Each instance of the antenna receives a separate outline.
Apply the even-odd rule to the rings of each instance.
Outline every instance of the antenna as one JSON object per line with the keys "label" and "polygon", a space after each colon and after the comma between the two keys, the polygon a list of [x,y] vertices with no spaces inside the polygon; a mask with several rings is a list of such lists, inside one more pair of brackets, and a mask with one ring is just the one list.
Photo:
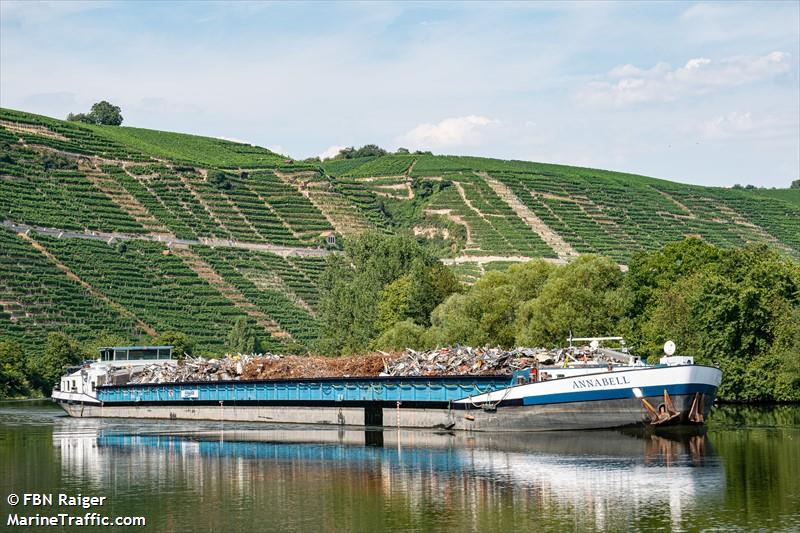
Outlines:
{"label": "antenna", "polygon": [[672,340],[668,340],[664,345],[663,349],[665,354],[668,356],[672,356],[674,354],[676,350],[676,346],[674,342]]}

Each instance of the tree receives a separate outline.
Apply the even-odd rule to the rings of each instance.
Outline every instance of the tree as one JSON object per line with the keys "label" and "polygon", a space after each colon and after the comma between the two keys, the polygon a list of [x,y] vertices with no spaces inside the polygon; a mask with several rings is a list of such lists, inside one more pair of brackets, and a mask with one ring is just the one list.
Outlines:
{"label": "tree", "polygon": [[86,114],[82,113],[73,114],[73,113],[68,114],[67,119],[69,121],[83,122],[88,124],[109,125],[118,126],[122,124],[123,120],[121,113],[121,108],[112,104],[107,101],[103,100],[92,105],[90,112]]}
{"label": "tree", "polygon": [[44,349],[40,355],[32,359],[31,364],[34,376],[38,386],[45,394],[49,394],[54,384],[56,384],[64,373],[65,367],[81,363],[88,355],[76,340],[61,332],[50,332],[48,336]]}
{"label": "tree", "polygon": [[629,266],[628,273],[625,280],[626,285],[634,295],[633,303],[629,313],[633,317],[647,317],[647,307],[652,305],[654,292],[659,288],[669,286],[703,268],[709,263],[719,261],[723,251],[697,238],[688,238],[681,241],[667,244],[659,250],[635,254]]}
{"label": "tree", "polygon": [[491,279],[482,278],[483,286],[472,290],[465,294],[454,294],[434,310],[431,317],[432,327],[425,337],[429,343],[437,345],[447,345],[461,343],[473,346],[489,345],[510,346],[514,345],[514,318],[518,302],[515,297],[513,287],[507,283],[492,283],[500,278],[499,273],[491,273]]}
{"label": "tree", "polygon": [[800,179],[793,180],[790,186],[791,189],[800,189]]}
{"label": "tree", "polygon": [[9,340],[7,341],[0,341],[0,399],[17,397],[29,394],[29,384],[26,378],[27,371],[25,359],[21,345],[15,341]]}
{"label": "tree", "polygon": [[228,337],[228,348],[233,352],[245,354],[250,354],[260,352],[260,343],[255,330],[246,317],[240,317],[236,319]]}
{"label": "tree", "polygon": [[387,350],[403,350],[407,348],[420,349],[425,347],[423,338],[425,333],[425,328],[415,323],[411,320],[407,319],[393,324],[390,328],[386,329],[373,343],[374,349]]}
{"label": "tree", "polygon": [[[720,397],[750,401],[775,398],[775,377],[781,370],[781,360],[774,358],[773,348],[781,335],[781,326],[789,316],[796,316],[800,303],[800,266],[764,245],[725,251],[720,261],[712,263],[696,274],[696,291],[688,296],[690,320],[699,332],[697,345],[688,347],[701,362],[718,363],[727,376],[719,391]],[[794,390],[795,398],[800,398],[800,390]]]}
{"label": "tree", "polygon": [[515,344],[517,317],[520,309],[526,302],[536,298],[544,285],[555,270],[554,266],[541,260],[511,266],[507,271],[495,271],[487,273],[465,293],[451,295],[442,304],[435,308],[431,315],[432,326],[423,338],[424,344],[437,345],[464,343],[475,346],[488,344],[492,345],[511,346]]}
{"label": "tree", "polygon": [[225,190],[231,190],[233,187],[233,185],[228,174],[220,170],[213,170],[208,173],[207,181],[216,187]]}
{"label": "tree", "polygon": [[405,275],[386,285],[381,291],[378,306],[378,313],[375,325],[379,331],[387,330],[397,323],[405,320],[408,315],[414,280],[411,275]]}
{"label": "tree", "polygon": [[76,160],[60,154],[46,152],[41,155],[40,161],[45,170],[58,169],[65,169],[76,170],[79,168]]}
{"label": "tree", "polygon": [[771,398],[778,401],[792,401],[797,402],[800,398],[800,351],[800,306],[797,306],[792,313],[781,317],[775,329],[775,339],[766,357],[767,361],[774,364],[776,371],[774,380],[767,379],[772,385]]}
{"label": "tree", "polygon": [[461,286],[451,269],[439,262],[428,266],[421,260],[415,260],[410,269],[409,273],[398,278],[384,287],[380,294],[376,324],[377,329],[382,332],[397,323],[409,319],[420,326],[429,326],[431,312],[451,294],[460,292]]}
{"label": "tree", "polygon": [[415,323],[425,326],[431,325],[430,316],[433,310],[448,297],[453,294],[461,292],[462,288],[460,283],[451,269],[440,262],[428,265],[417,259],[412,266],[411,273],[412,283],[409,297],[407,317],[412,319]]}
{"label": "tree", "polygon": [[[321,352],[331,354],[351,353],[367,349],[383,329],[390,327],[393,321],[426,316],[438,304],[455,281],[449,271],[442,271],[439,261],[411,236],[386,236],[372,231],[347,240],[345,244],[345,254],[331,257],[321,279],[321,297],[318,314],[321,325],[320,337],[316,347]],[[401,303],[402,309],[393,312],[385,305],[381,316],[380,303],[382,297]],[[407,275],[411,276],[407,280],[387,289],[390,284]],[[446,281],[431,281],[440,276]]]}
{"label": "tree", "polygon": [[158,336],[155,341],[156,345],[173,346],[173,354],[179,359],[183,358],[185,354],[192,355],[193,343],[185,333],[178,331],[165,331]]}
{"label": "tree", "polygon": [[121,108],[103,100],[92,105],[89,115],[90,119],[96,124],[118,126],[122,124],[123,120],[121,113]]}
{"label": "tree", "polygon": [[386,155],[387,151],[377,145],[373,144],[369,144],[363,146],[355,151],[353,154],[354,158],[370,157],[371,156],[376,157],[380,157]]}
{"label": "tree", "polygon": [[346,147],[341,149],[338,154],[337,154],[331,159],[350,159],[354,158],[355,148],[351,146],[352,147]]}
{"label": "tree", "polygon": [[584,255],[574,260],[551,275],[544,284],[538,297],[522,306],[519,313],[516,341],[521,345],[544,346],[562,346],[571,333],[581,336],[607,335],[611,332],[621,332],[622,324],[632,300],[630,292],[623,284],[624,276],[617,265],[610,259],[598,256]]}
{"label": "tree", "polygon": [[681,354],[694,356],[699,363],[718,364],[725,374],[718,395],[726,399],[751,401],[773,399],[800,400],[800,374],[796,356],[800,311],[800,264],[763,245],[753,245],[740,249],[724,250],[707,245],[684,241],[638,257],[632,262],[627,285],[638,293],[636,297],[642,310],[639,316],[634,315],[637,351],[643,354],[659,354],[662,343],[669,339],[676,340]]}
{"label": "tree", "polygon": [[67,121],[78,122],[93,124],[93,120],[85,113],[76,113],[78,114],[69,113],[67,116]]}
{"label": "tree", "polygon": [[331,159],[352,159],[366,157],[380,157],[386,155],[387,151],[374,144],[369,144],[357,149],[354,147],[347,147],[340,150],[338,154]]}

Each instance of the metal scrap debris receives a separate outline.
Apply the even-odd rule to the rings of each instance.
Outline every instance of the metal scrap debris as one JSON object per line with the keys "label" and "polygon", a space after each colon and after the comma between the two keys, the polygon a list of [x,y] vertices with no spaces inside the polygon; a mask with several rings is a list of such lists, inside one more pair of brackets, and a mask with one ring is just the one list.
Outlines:
{"label": "metal scrap debris", "polygon": [[539,365],[556,365],[580,363],[604,363],[612,359],[605,351],[587,347],[574,347],[557,349],[535,348],[519,348],[508,350],[500,348],[478,348],[457,346],[426,351],[407,350],[398,354],[382,353],[358,356],[336,357],[308,356],[284,356],[270,353],[245,355],[241,354],[219,358],[187,357],[175,364],[154,364],[146,366],[132,376],[130,383],[152,383],[272,379],[391,376],[496,375],[511,375],[514,371]]}

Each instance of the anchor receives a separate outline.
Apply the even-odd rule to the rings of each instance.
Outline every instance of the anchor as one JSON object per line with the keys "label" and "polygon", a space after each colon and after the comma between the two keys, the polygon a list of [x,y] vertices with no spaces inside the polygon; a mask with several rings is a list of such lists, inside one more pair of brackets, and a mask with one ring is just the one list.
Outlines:
{"label": "anchor", "polygon": [[695,424],[704,424],[704,414],[703,414],[705,402],[704,399],[704,393],[697,392],[694,396],[688,417],[689,421]]}
{"label": "anchor", "polygon": [[649,415],[651,425],[657,426],[662,425],[667,425],[679,421],[680,416],[680,412],[675,409],[671,399],[667,390],[664,389],[663,398],[664,396],[664,402],[659,405],[658,409],[654,408],[646,398],[640,398]]}

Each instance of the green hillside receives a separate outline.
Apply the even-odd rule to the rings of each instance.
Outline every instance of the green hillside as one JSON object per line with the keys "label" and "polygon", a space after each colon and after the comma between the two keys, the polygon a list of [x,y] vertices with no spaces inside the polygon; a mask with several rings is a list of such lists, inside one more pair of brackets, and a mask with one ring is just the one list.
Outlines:
{"label": "green hillside", "polygon": [[[409,155],[391,155],[340,169],[339,162],[323,163],[323,167],[349,190],[371,192],[391,210],[401,211],[408,202],[399,186],[406,183],[412,192],[433,191],[430,195],[417,200],[416,222],[424,222],[424,212],[432,213],[434,217],[458,217],[472,230],[474,245],[465,247],[464,253],[501,255],[512,254],[551,256],[556,250],[538,240],[513,204],[519,203],[578,253],[600,253],[625,263],[635,251],[652,250],[667,242],[696,235],[711,243],[722,246],[737,246],[752,242],[766,241],[795,255],[800,248],[800,207],[794,190],[756,190],[715,188],[687,185],[635,175],[592,169],[527,162],[468,157],[419,155],[409,173],[396,170],[409,162]],[[441,185],[458,184],[453,189]],[[378,180],[382,176],[394,176]]]}
{"label": "green hillside", "polygon": [[792,203],[796,206],[800,207],[800,189],[795,188],[793,189],[752,189],[748,191],[753,194],[777,199]]}
{"label": "green hillside", "polygon": [[28,345],[40,344],[48,331],[63,331],[85,341],[105,330],[142,342],[156,334],[176,329],[192,335],[201,351],[222,352],[232,321],[241,316],[265,331],[265,349],[302,350],[317,336],[318,279],[325,265],[326,237],[341,239],[369,230],[415,234],[450,263],[465,282],[473,281],[484,272],[535,256],[564,262],[582,253],[601,253],[625,265],[633,254],[693,235],[724,248],[763,241],[793,256],[800,254],[800,201],[795,191],[709,188],[602,170],[483,158],[403,154],[329,161],[320,164],[298,163],[260,147],[211,138],[126,127],[91,126],[0,108],[0,316],[0,338],[18,338]]}
{"label": "green hillside", "polygon": [[220,139],[137,128],[96,125],[85,126],[101,136],[138,150],[144,154],[157,158],[164,158],[177,162],[227,168],[234,168],[242,166],[257,168],[274,168],[283,164],[286,158],[263,148]]}

